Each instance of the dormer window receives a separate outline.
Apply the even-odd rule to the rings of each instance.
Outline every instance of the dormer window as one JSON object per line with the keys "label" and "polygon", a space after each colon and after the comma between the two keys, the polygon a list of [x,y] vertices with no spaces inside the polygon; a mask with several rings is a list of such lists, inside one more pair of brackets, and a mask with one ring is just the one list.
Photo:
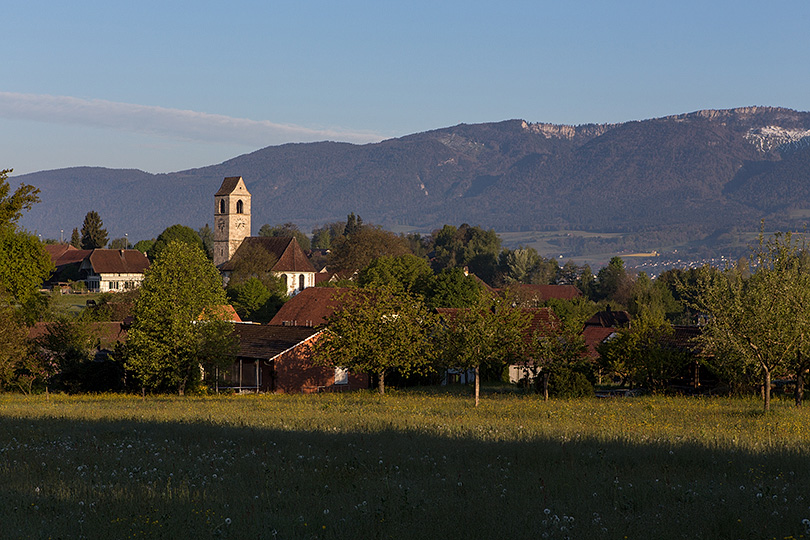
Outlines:
{"label": "dormer window", "polygon": [[243,213],[243,202],[242,200],[238,200],[236,206],[236,213],[241,214]]}

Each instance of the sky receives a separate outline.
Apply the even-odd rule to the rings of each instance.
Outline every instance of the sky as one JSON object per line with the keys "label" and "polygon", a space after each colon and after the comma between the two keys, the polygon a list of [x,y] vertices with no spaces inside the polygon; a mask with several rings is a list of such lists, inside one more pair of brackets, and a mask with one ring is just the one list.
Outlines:
{"label": "sky", "polygon": [[154,173],[171,172],[215,164],[270,145],[326,140],[363,144],[463,123],[493,122],[510,119],[562,124],[615,123],[696,111],[758,105],[810,111],[810,3],[805,0],[737,1],[578,0],[530,1],[282,1],[32,1],[3,3],[3,28],[0,46],[0,169],[14,168],[14,175],[73,166],[132,168]]}

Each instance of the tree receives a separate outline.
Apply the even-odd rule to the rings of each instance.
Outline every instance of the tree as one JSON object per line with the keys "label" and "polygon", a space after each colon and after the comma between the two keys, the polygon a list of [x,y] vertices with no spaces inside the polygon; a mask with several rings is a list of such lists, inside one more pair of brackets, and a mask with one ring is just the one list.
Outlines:
{"label": "tree", "polygon": [[485,230],[479,227],[472,227],[466,223],[457,228],[447,224],[440,230],[434,233],[434,250],[433,267],[437,272],[445,268],[457,267],[461,268],[468,267],[469,271],[491,284],[496,274],[501,246],[501,240],[493,230]]}
{"label": "tree", "polygon": [[109,249],[120,250],[127,249],[131,249],[132,246],[130,245],[127,237],[121,237],[112,240],[109,244]]}
{"label": "tree", "polygon": [[265,237],[295,237],[302,250],[309,250],[311,247],[311,241],[298,227],[298,226],[291,222],[288,222],[281,225],[277,225],[272,227],[268,224],[263,225],[260,229],[258,235]]}
{"label": "tree", "polygon": [[426,304],[431,308],[465,308],[474,306],[479,303],[484,292],[484,288],[476,278],[470,275],[466,275],[461,268],[447,268],[430,278],[422,288],[422,292],[425,297]]}
{"label": "tree", "polygon": [[444,364],[449,368],[458,368],[475,371],[475,385],[474,392],[475,406],[479,405],[481,369],[482,365],[496,363],[503,364],[511,357],[517,356],[523,351],[524,332],[528,324],[528,316],[518,309],[513,307],[510,299],[482,296],[479,303],[475,306],[458,310],[445,317],[445,328],[441,338],[441,348]]}
{"label": "tree", "polygon": [[197,231],[197,233],[203,245],[204,250],[206,254],[209,259],[213,260],[213,253],[214,245],[213,232],[207,223]]}
{"label": "tree", "polygon": [[269,322],[287,298],[286,291],[280,281],[276,280],[274,288],[270,289],[258,278],[254,276],[242,281],[229,284],[226,290],[227,297],[242,319],[263,323]]}
{"label": "tree", "polygon": [[9,294],[0,288],[0,390],[6,390],[14,384],[18,370],[23,360],[28,354],[28,330],[21,320],[19,313],[12,304],[12,300]]}
{"label": "tree", "polygon": [[70,245],[78,249],[82,248],[81,247],[81,237],[79,233],[78,228],[74,228],[71,236]]}
{"label": "tree", "polygon": [[150,240],[138,240],[133,247],[137,250],[145,254],[147,254],[154,244],[155,238]]}
{"label": "tree", "polygon": [[335,239],[344,235],[345,227],[345,223],[341,222],[333,222],[320,227],[314,228],[312,232],[311,248],[316,249],[330,249]]}
{"label": "tree", "polygon": [[653,391],[663,390],[673,377],[677,376],[692,359],[690,352],[679,348],[672,342],[673,328],[661,315],[644,314],[634,320],[632,327],[618,330],[617,335],[597,348],[601,359],[602,367],[621,376],[625,379],[644,386]]}
{"label": "tree", "polygon": [[161,253],[171,242],[176,241],[185,243],[202,251],[205,252],[203,242],[198,234],[191,228],[180,224],[176,224],[167,228],[162,232],[158,236],[147,253],[150,261],[154,261],[158,259]]}
{"label": "tree", "polygon": [[200,366],[209,369],[214,367],[227,368],[233,362],[235,342],[231,323],[217,319],[222,311],[216,307],[227,304],[219,273],[201,249],[179,241],[172,241],[162,250],[153,265],[147,271],[134,308],[135,320],[128,336],[125,353],[127,369],[133,373],[144,388],[157,391],[175,389],[181,396],[186,390],[195,388],[200,383]]}
{"label": "tree", "polygon": [[10,293],[15,303],[25,304],[38,294],[38,290],[51,273],[55,269],[49,255],[44,249],[36,236],[23,231],[17,231],[10,226],[0,227],[0,286]]}
{"label": "tree", "polygon": [[434,352],[429,337],[435,326],[435,316],[428,311],[418,297],[384,287],[376,289],[355,289],[348,292],[339,300],[343,307],[328,318],[325,331],[313,347],[313,361],[318,364],[345,368],[357,372],[369,372],[377,375],[380,395],[385,393],[385,375],[394,370],[405,376],[413,373],[422,374],[430,371]]}
{"label": "tree", "polygon": [[798,243],[790,233],[777,233],[766,242],[761,233],[759,246],[752,256],[752,262],[757,271],[746,280],[738,269],[732,269],[719,273],[703,268],[698,278],[699,291],[696,306],[710,316],[700,339],[708,354],[726,354],[748,366],[761,377],[765,412],[770,409],[771,379],[776,370],[790,367],[802,351],[810,333],[810,276],[802,267],[798,249],[803,246],[803,237]]}
{"label": "tree", "polygon": [[237,252],[232,260],[232,268],[228,282],[229,288],[239,285],[253,278],[258,279],[271,294],[277,293],[286,295],[287,291],[282,281],[271,271],[277,262],[277,257],[259,245],[252,243],[244,243]]}
{"label": "tree", "polygon": [[358,275],[358,282],[360,286],[370,288],[388,287],[398,291],[417,293],[426,280],[432,278],[433,272],[427,261],[412,254],[405,254],[397,256],[381,256],[371,261]]}
{"label": "tree", "polygon": [[334,243],[328,262],[330,269],[335,272],[352,272],[361,270],[370,264],[372,260],[384,256],[394,257],[411,253],[405,240],[391,232],[383,230],[377,227],[364,226],[352,234],[337,238]]}
{"label": "tree", "polygon": [[549,324],[534,331],[528,344],[526,353],[531,360],[531,364],[535,378],[538,374],[542,376],[542,389],[544,401],[548,401],[549,395],[549,381],[553,373],[565,370],[581,358],[585,348],[584,340],[577,331],[572,331],[559,322],[555,317],[550,319]]}
{"label": "tree", "polygon": [[10,195],[10,186],[7,180],[12,169],[0,170],[0,227],[10,226],[16,228],[18,221],[22,215],[23,211],[31,210],[32,205],[40,201],[38,194],[40,190],[30,185],[22,184]]}
{"label": "tree", "polygon": [[597,274],[596,293],[596,300],[607,300],[616,301],[623,305],[626,305],[630,286],[630,279],[627,273],[624,262],[620,257],[613,257],[607,266],[603,267]]}
{"label": "tree", "polygon": [[103,224],[99,214],[95,211],[91,211],[86,214],[81,230],[81,249],[90,250],[104,247],[107,243],[108,238],[106,229],[103,228]]}

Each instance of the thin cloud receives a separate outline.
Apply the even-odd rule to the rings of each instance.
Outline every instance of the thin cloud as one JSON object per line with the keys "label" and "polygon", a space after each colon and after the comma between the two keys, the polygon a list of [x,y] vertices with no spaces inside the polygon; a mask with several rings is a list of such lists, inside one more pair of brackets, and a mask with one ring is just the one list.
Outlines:
{"label": "thin cloud", "polygon": [[72,97],[0,92],[0,117],[18,120],[28,120],[106,128],[210,142],[232,143],[260,147],[291,142],[308,142],[326,140],[333,140],[357,143],[375,142],[384,138],[375,133],[334,130],[320,130],[276,123],[224,116],[193,111],[107,101],[95,99],[89,100]]}

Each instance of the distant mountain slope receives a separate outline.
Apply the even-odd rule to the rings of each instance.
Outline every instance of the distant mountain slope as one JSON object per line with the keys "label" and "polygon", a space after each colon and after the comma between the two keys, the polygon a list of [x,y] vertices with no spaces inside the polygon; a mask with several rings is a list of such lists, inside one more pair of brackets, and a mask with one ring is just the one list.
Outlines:
{"label": "distant mountain slope", "polygon": [[43,202],[24,217],[23,225],[48,237],[58,237],[61,228],[67,237],[91,208],[99,212],[112,237],[128,234],[131,240],[154,237],[165,227],[179,222],[196,228],[213,221],[212,196],[225,176],[242,175],[253,195],[253,233],[264,223],[292,221],[306,229],[359,212],[365,220],[390,227],[400,225],[427,230],[446,224],[467,222],[501,230],[582,229],[600,231],[692,230],[695,235],[731,227],[753,228],[761,217],[778,226],[796,226],[790,217],[810,208],[810,113],[767,107],[753,107],[727,110],[713,110],[614,125],[559,126],[512,120],[496,123],[456,126],[366,145],[326,142],[268,147],[213,166],[155,176],[140,171],[81,168],[46,171],[11,178],[40,187]]}

